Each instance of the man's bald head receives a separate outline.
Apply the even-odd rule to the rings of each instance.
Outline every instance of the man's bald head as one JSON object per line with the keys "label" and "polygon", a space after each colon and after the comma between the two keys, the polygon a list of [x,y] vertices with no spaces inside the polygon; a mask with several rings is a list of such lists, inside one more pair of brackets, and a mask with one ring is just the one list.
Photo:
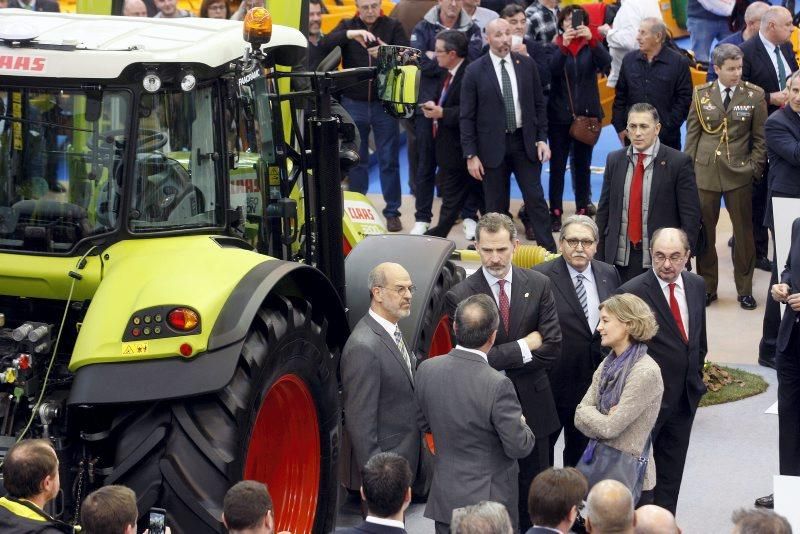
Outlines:
{"label": "man's bald head", "polygon": [[760,32],[773,44],[777,46],[788,42],[793,29],[792,19],[792,15],[790,11],[784,7],[780,6],[771,6],[766,10],[762,16],[760,27]]}
{"label": "man's bald head", "polygon": [[635,534],[680,534],[681,532],[672,513],[664,508],[654,505],[646,505],[637,509],[635,513],[636,521]]}
{"label": "man's bald head", "polygon": [[123,13],[124,16],[139,17],[147,17],[147,9],[145,3],[141,0],[124,0]]}
{"label": "man's bald head", "polygon": [[595,485],[589,493],[587,500],[588,515],[587,520],[587,530],[593,534],[605,534],[609,533],[628,534],[633,534],[635,522],[633,497],[626,486],[616,480],[603,480]]}
{"label": "man's bald head", "polygon": [[768,3],[761,1],[756,1],[751,4],[747,7],[744,16],[745,23],[749,23],[757,21],[760,23],[762,19],[765,12],[771,7]]}

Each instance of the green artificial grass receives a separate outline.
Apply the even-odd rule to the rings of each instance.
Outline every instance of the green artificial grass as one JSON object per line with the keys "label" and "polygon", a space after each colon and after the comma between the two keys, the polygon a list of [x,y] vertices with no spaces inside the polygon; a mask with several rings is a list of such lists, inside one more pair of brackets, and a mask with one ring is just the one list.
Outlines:
{"label": "green artificial grass", "polygon": [[704,382],[708,388],[708,392],[702,397],[699,406],[708,406],[735,401],[762,393],[767,390],[768,384],[761,376],[740,369],[727,367],[707,362],[703,370],[703,376]]}

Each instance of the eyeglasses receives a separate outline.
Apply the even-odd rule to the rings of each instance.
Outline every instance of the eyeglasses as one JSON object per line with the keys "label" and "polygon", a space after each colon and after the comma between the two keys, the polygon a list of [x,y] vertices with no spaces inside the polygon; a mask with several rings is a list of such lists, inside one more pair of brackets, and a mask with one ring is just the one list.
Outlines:
{"label": "eyeglasses", "polygon": [[376,286],[382,289],[387,289],[385,290],[396,292],[399,296],[403,296],[407,292],[412,295],[417,291],[417,287],[413,285],[405,287],[403,286],[399,286],[392,288],[381,286]]}
{"label": "eyeglasses", "polygon": [[563,239],[571,248],[576,248],[580,245],[585,249],[595,244],[595,240],[586,239],[582,240],[578,239]]}
{"label": "eyeglasses", "polygon": [[672,256],[667,256],[661,253],[656,253],[652,256],[655,263],[661,264],[665,263],[668,259],[672,265],[684,263],[687,261],[687,254],[681,254],[677,253],[670,255]]}

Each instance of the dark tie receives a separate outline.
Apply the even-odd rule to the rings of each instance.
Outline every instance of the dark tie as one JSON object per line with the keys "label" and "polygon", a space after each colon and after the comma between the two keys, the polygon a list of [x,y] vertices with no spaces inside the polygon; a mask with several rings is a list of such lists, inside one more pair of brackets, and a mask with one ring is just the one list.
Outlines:
{"label": "dark tie", "polygon": [[587,320],[588,321],[589,317],[588,304],[586,290],[583,281],[586,278],[580,273],[576,275],[576,280],[575,287],[577,296]]}
{"label": "dark tie", "polygon": [[632,178],[629,197],[628,216],[628,236],[631,243],[636,244],[642,242],[642,234],[643,230],[642,219],[643,181],[644,173],[644,161],[647,155],[644,153],[638,153],[637,163]]}
{"label": "dark tie", "polygon": [[507,336],[509,332],[509,324],[510,306],[509,299],[504,289],[505,283],[508,281],[502,279],[498,280],[499,288],[499,296],[498,300],[499,304],[499,310],[505,332]]}
{"label": "dark tie", "polygon": [[780,90],[784,90],[786,86],[786,73],[781,53],[779,47],[776,46],[774,49],[774,53],[776,57],[778,69],[778,76],[779,86]]}
{"label": "dark tie", "polygon": [[688,343],[688,338],[684,326],[681,315],[679,306],[674,292],[676,283],[670,283],[668,284],[670,291],[670,297],[669,302],[671,311],[679,330],[681,334],[682,340],[684,343]]}
{"label": "dark tie", "polygon": [[[442,106],[444,100],[447,94],[448,89],[452,79],[452,75],[448,72],[448,73],[444,81],[440,96],[437,103],[438,106]],[[438,119],[434,119],[432,122],[432,129],[433,137],[436,138],[438,131]]]}
{"label": "dark tie", "polygon": [[398,324],[394,333],[394,338],[399,350],[402,355],[404,359],[409,372],[413,377],[410,355],[408,352],[403,339],[401,331]]}
{"label": "dark tie", "polygon": [[731,101],[731,88],[726,88],[725,91],[725,97],[723,103],[725,110],[727,110]]}
{"label": "dark tie", "polygon": [[517,127],[513,94],[510,77],[505,67],[506,61],[505,59],[501,59],[500,64],[501,68],[502,90],[505,108],[506,122],[506,131],[511,132],[515,131]]}

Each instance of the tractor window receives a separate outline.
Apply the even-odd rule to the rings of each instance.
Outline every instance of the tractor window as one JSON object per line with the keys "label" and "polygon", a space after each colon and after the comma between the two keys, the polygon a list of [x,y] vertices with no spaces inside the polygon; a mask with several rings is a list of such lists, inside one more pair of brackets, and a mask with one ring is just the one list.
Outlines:
{"label": "tractor window", "polygon": [[212,87],[205,87],[189,92],[164,92],[143,96],[139,111],[139,122],[130,216],[130,226],[133,231],[155,231],[197,227],[215,227],[224,225],[224,212],[217,183],[222,159],[216,141],[215,124],[217,116],[216,101]]}
{"label": "tractor window", "polygon": [[116,228],[120,204],[121,183],[124,175],[123,150],[120,140],[129,123],[129,94],[121,92],[95,92],[0,86],[0,249],[58,253],[67,253],[82,239],[111,231]]}

